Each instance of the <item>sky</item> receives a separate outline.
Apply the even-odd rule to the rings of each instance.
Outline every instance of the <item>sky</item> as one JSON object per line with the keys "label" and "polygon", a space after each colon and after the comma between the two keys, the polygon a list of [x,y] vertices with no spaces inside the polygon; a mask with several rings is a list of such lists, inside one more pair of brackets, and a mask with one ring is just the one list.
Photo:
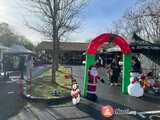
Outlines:
{"label": "sky", "polygon": [[[135,4],[137,0],[90,0],[90,1],[86,7],[82,10],[80,14],[81,24],[80,28],[71,34],[68,35],[66,39],[67,41],[84,42],[89,40],[93,38],[102,33],[107,32],[107,28],[111,28],[112,26],[111,27],[112,22],[117,20],[121,18],[124,14],[127,9],[135,5]],[[12,26],[17,33],[25,36],[28,38],[35,44],[36,44],[46,39],[41,34],[26,27],[24,23],[24,15],[28,14],[27,13],[21,6],[20,8],[18,2],[23,0],[0,0],[0,22],[5,22]]]}

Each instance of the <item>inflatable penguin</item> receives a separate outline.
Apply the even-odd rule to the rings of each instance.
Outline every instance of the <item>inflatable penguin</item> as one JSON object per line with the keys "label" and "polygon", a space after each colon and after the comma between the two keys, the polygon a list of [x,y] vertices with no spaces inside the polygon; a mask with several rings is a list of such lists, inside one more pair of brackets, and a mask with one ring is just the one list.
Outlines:
{"label": "inflatable penguin", "polygon": [[72,101],[73,105],[75,105],[79,103],[80,101],[80,89],[79,91],[78,85],[76,81],[77,80],[73,80],[72,82],[72,86],[71,91]]}
{"label": "inflatable penguin", "polygon": [[128,94],[132,96],[139,97],[143,96],[144,92],[144,90],[141,86],[139,82],[139,74],[137,73],[131,73],[130,83],[128,87]]}

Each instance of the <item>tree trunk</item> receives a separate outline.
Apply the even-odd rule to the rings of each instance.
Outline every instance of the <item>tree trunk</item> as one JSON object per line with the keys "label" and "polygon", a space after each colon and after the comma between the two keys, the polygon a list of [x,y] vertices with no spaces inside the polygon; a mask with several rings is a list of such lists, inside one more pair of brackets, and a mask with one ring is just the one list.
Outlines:
{"label": "tree trunk", "polygon": [[52,46],[53,47],[52,50],[53,48],[52,53],[52,83],[55,83],[56,79],[56,75],[55,62],[56,62],[55,59],[55,53],[56,55],[55,47],[54,34],[52,38],[53,39]]}
{"label": "tree trunk", "polygon": [[56,72],[58,70],[59,66],[59,58],[60,52],[59,43],[60,45],[59,41],[57,31],[56,34],[56,38],[57,36],[56,41],[56,52],[55,57],[56,65],[55,63]]}
{"label": "tree trunk", "polygon": [[[56,58],[57,54],[57,37],[58,39],[57,34],[58,36],[57,31],[57,27],[56,23],[57,17],[57,5],[56,7],[57,3],[56,5],[57,1],[55,0],[53,1],[54,3],[53,2],[54,6],[53,10],[54,9],[52,13],[52,8],[50,5],[50,7],[52,14],[52,23],[53,29],[52,27],[53,31],[52,36],[52,42],[53,40],[52,45],[53,49],[52,47],[53,50],[52,57],[52,83],[55,83],[56,81],[56,69],[57,59],[56,61],[57,57]],[[50,0],[49,0],[50,4],[51,5],[51,4]]]}

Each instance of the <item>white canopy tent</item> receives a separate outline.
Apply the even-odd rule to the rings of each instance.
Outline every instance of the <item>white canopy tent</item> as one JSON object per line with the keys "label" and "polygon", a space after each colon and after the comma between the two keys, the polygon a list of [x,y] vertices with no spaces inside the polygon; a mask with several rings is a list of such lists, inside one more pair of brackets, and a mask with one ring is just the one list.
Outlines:
{"label": "white canopy tent", "polygon": [[23,46],[19,45],[14,45],[12,46],[4,52],[6,53],[4,54],[34,54],[34,52],[30,51],[32,50],[27,49]]}
{"label": "white canopy tent", "polygon": [[[13,58],[16,59],[18,58],[19,59],[14,61],[17,63],[15,63],[16,67],[17,67],[20,61],[18,61],[22,58],[19,57],[24,57],[25,61],[26,60],[28,56],[36,54],[34,52],[28,49],[21,45],[14,45],[4,51],[3,55],[3,59],[4,59],[8,56],[18,56]],[[3,72],[6,73],[8,71],[14,71],[14,68],[8,69],[8,67],[5,67],[9,64],[6,62],[4,63],[3,64],[5,69],[3,69]]]}

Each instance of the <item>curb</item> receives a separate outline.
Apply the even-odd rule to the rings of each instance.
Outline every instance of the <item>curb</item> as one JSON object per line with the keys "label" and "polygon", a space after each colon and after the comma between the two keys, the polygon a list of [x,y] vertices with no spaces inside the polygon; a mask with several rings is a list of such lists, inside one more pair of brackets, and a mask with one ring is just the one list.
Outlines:
{"label": "curb", "polygon": [[27,94],[23,94],[22,97],[28,100],[34,101],[37,102],[45,102],[49,104],[53,103],[57,104],[62,102],[66,102],[71,100],[71,96],[65,96],[54,98],[41,97],[31,96],[29,94],[25,95]]}
{"label": "curb", "polygon": [[156,96],[145,93],[144,96],[145,97],[152,101],[157,102],[159,102],[160,104],[160,96]]}
{"label": "curb", "polygon": [[82,102],[82,103],[87,105],[91,107],[92,108],[96,109],[96,110],[100,111],[100,110],[103,105],[100,104],[96,102],[88,100],[87,98],[83,97],[81,97],[81,100],[85,102]]}

